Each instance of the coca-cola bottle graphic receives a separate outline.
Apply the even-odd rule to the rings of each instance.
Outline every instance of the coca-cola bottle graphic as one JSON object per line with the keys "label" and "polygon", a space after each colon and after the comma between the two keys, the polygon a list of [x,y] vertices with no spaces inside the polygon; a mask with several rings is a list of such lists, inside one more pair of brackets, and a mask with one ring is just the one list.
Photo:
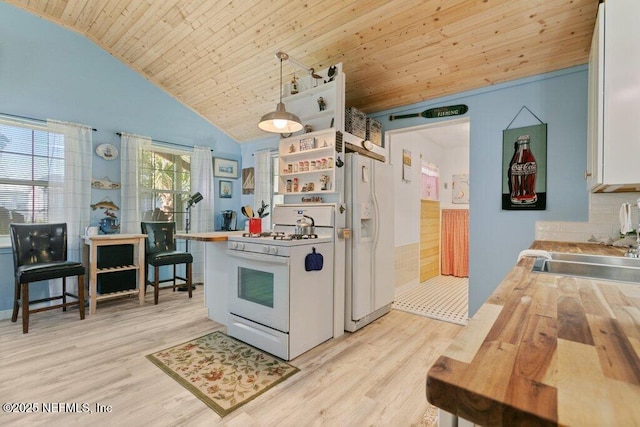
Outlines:
{"label": "coca-cola bottle graphic", "polygon": [[513,204],[534,204],[537,200],[537,195],[535,191],[537,168],[537,164],[530,147],[530,139],[529,135],[522,135],[517,138],[516,145],[516,150],[510,164],[508,173],[510,181],[510,199]]}
{"label": "coca-cola bottle graphic", "polygon": [[513,183],[511,166],[515,161],[516,156],[518,151],[518,143],[516,140],[514,143],[514,151],[507,170],[507,177],[508,191],[510,198],[513,190]]}

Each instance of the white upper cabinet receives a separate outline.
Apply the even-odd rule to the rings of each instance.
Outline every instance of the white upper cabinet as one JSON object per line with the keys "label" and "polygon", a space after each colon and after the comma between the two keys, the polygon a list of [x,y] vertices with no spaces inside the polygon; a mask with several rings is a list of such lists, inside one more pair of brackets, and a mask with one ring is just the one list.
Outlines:
{"label": "white upper cabinet", "polygon": [[598,185],[602,184],[603,174],[603,161],[602,157],[603,151],[603,128],[602,124],[603,118],[603,89],[604,35],[604,5],[600,4],[593,34],[589,58],[588,73],[588,117],[587,140],[587,169],[585,175],[587,182],[588,190],[596,189]]}
{"label": "white upper cabinet", "polygon": [[640,26],[637,22],[640,11],[640,3],[636,0],[608,0],[600,5],[589,58],[588,145],[586,174],[588,189],[592,191],[632,191],[640,187],[640,141],[638,140],[640,119]]}

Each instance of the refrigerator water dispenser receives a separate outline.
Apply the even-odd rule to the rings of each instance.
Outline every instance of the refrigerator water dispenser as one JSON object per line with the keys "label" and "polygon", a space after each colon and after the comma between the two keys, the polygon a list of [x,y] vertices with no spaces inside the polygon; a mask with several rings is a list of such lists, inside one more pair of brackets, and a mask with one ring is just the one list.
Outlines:
{"label": "refrigerator water dispenser", "polygon": [[372,204],[367,202],[363,202],[360,206],[360,218],[363,219],[372,219],[373,216],[372,211]]}

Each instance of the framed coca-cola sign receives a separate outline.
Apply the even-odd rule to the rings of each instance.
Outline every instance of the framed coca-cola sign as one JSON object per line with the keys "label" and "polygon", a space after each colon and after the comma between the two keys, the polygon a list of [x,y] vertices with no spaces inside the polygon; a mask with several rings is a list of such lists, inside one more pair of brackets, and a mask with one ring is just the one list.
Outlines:
{"label": "framed coca-cola sign", "polygon": [[502,188],[502,210],[546,210],[546,189],[547,151],[547,125],[543,124],[503,130]]}

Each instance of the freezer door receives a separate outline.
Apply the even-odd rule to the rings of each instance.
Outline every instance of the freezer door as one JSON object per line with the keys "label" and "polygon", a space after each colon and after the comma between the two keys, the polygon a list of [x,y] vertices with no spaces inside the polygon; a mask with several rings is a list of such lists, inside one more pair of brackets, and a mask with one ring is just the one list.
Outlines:
{"label": "freezer door", "polygon": [[373,160],[374,167],[373,194],[373,203],[377,217],[373,242],[374,290],[373,312],[393,302],[394,297],[395,283],[394,265],[395,233],[394,213],[395,205],[393,198],[393,166]]}

